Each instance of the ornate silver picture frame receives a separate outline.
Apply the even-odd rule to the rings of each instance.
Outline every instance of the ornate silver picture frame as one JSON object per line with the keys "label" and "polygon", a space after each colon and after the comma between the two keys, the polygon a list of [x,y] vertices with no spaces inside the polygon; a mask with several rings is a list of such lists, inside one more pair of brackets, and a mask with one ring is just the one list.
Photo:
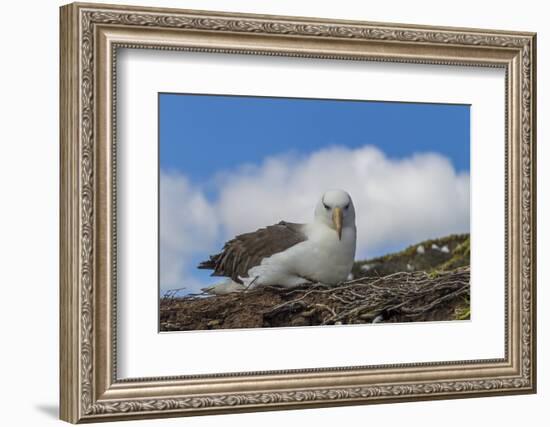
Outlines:
{"label": "ornate silver picture frame", "polygon": [[[76,3],[61,7],[60,82],[61,193],[60,244],[60,418],[71,423],[256,411],[529,393],[536,392],[536,101],[536,37],[534,33],[330,20]],[[505,101],[504,160],[504,253],[494,254],[504,258],[504,337],[502,358],[352,366],[316,367],[248,372],[129,378],[119,378],[117,347],[123,340],[117,327],[117,256],[117,158],[117,54],[122,49],[142,49],[274,57],[315,58],[319,60],[363,61],[499,68],[506,74],[502,95]]]}

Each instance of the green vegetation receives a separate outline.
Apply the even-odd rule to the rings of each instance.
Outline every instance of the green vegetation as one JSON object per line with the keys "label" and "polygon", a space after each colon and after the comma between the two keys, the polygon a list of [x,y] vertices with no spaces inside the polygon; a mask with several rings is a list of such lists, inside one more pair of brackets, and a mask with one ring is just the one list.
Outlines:
{"label": "green vegetation", "polygon": [[443,270],[452,270],[462,266],[470,264],[470,236],[466,240],[455,248],[452,253],[452,257],[437,268]]}
{"label": "green vegetation", "polygon": [[441,238],[427,240],[408,247],[402,251],[375,258],[355,262],[352,272],[354,278],[369,277],[380,277],[402,271],[407,272],[424,271],[434,278],[442,271],[450,271],[470,264],[470,234],[454,234]]}
{"label": "green vegetation", "polygon": [[457,320],[469,320],[471,312],[470,307],[471,307],[470,303],[470,299],[469,295],[468,295],[463,298],[463,299],[461,303],[457,304],[457,305],[454,311],[454,319]]}

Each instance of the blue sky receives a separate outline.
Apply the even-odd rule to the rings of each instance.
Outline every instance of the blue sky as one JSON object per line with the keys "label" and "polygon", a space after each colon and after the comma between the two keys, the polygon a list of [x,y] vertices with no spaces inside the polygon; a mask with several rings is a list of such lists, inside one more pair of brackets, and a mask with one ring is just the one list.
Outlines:
{"label": "blue sky", "polygon": [[[177,94],[160,93],[159,98],[159,151],[161,179],[164,173],[174,174],[185,180],[188,193],[203,199],[206,204],[218,207],[225,183],[220,181],[220,176],[237,174],[247,165],[253,167],[259,181],[262,176],[260,170],[266,159],[288,156],[294,159],[304,159],[329,147],[342,147],[353,152],[367,146],[372,146],[379,150],[388,164],[400,165],[399,161],[425,153],[436,153],[451,164],[457,174],[470,174],[470,107],[466,105],[433,104],[282,98]],[[210,283],[208,272],[196,270],[192,266],[220,247],[227,237],[228,226],[222,221],[216,236],[209,247],[187,255],[186,266],[180,267],[186,274],[201,283]],[[371,255],[398,247],[406,243],[393,240],[367,253]],[[161,196],[161,209],[170,209]],[[161,271],[163,267],[163,247],[161,242]]]}
{"label": "blue sky", "polygon": [[309,153],[326,146],[343,144],[349,147],[355,147],[371,144],[380,146],[388,156],[398,158],[408,156],[415,152],[435,151],[447,156],[458,170],[470,170],[470,147],[469,143],[470,121],[469,105],[350,101],[304,99],[170,94],[159,94],[160,127],[160,167],[166,170],[180,170],[197,183],[206,181],[219,171],[233,168],[238,164],[255,162],[269,155],[291,151]]}

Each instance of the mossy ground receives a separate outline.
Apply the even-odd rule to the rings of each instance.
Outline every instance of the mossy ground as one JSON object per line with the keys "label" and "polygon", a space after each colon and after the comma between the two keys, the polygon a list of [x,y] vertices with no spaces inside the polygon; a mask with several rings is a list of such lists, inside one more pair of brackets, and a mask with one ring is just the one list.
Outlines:
{"label": "mossy ground", "polygon": [[[383,256],[355,262],[352,272],[354,278],[369,277],[379,277],[401,271],[424,271],[428,272],[447,271],[455,269],[459,267],[470,265],[470,238],[469,234],[454,234],[446,237],[428,240],[412,245],[401,251]],[[445,247],[448,251],[444,250]]]}
{"label": "mossy ground", "polygon": [[[312,302],[318,309],[314,311],[292,306],[282,314],[270,315],[273,308],[286,303],[297,291],[286,293],[276,292],[267,288],[255,292],[199,298],[168,298],[161,300],[160,315],[161,331],[178,330],[220,329],[320,325],[327,310],[333,310],[334,300],[325,300],[321,291],[317,297],[321,298]],[[460,268],[470,266],[470,234],[454,234],[446,237],[428,240],[412,245],[401,251],[383,256],[356,262],[352,271],[354,283],[364,277],[366,283],[375,282],[377,278],[385,278],[396,273],[406,272],[407,278],[423,274],[429,287],[422,297],[415,294],[413,306],[423,307],[430,300],[437,299],[442,295],[437,283],[450,274],[459,274]],[[466,289],[458,295],[445,298],[421,315],[412,318],[396,309],[391,313],[385,310],[384,322],[466,320],[470,319],[470,298],[468,284]],[[403,282],[397,281],[395,290],[391,287],[387,289],[388,300],[382,303],[391,305],[398,293],[398,288],[404,286]],[[370,323],[372,319],[363,319],[364,315],[349,322]],[[367,304],[373,296],[366,296],[364,300]],[[336,301],[344,301],[340,296]]]}
{"label": "mossy ground", "polygon": [[[451,271],[461,267],[470,266],[470,234],[453,234],[446,237],[426,240],[410,246],[401,251],[383,256],[355,262],[352,272],[354,278],[369,277],[381,277],[401,271],[427,271],[431,277],[436,278],[439,272]],[[466,320],[470,318],[470,301],[469,296],[453,302],[457,305],[453,309],[455,320]],[[447,248],[448,252],[443,249]]]}

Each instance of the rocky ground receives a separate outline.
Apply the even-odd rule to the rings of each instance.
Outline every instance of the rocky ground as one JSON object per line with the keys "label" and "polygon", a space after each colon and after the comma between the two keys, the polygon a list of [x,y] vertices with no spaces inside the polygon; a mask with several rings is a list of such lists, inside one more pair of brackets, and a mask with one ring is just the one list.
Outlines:
{"label": "rocky ground", "polygon": [[362,323],[461,320],[469,319],[470,272],[469,267],[470,254],[469,235],[452,235],[444,238],[425,241],[409,247],[403,251],[372,259],[356,262],[349,281],[335,287],[318,286],[289,290],[272,287],[255,289],[248,292],[214,296],[200,295],[181,297],[164,297],[160,303],[160,319],[161,331],[171,331],[295,326],[309,326]]}

